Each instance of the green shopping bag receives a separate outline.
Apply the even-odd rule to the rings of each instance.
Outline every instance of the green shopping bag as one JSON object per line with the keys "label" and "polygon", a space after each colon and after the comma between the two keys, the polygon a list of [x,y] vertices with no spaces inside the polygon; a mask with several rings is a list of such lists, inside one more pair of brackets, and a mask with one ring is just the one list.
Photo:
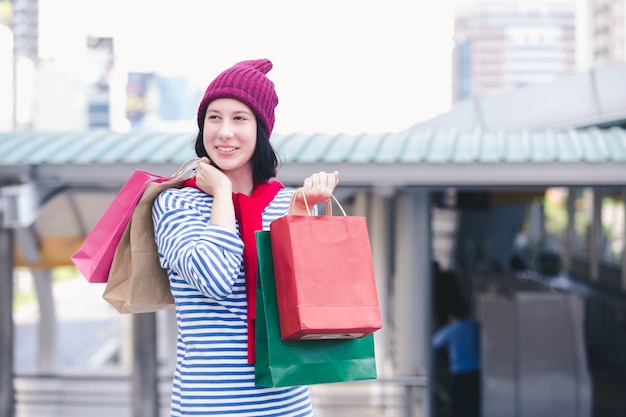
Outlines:
{"label": "green shopping bag", "polygon": [[373,334],[356,339],[310,340],[282,340],[281,338],[274,278],[274,272],[269,231],[256,231],[256,238],[259,266],[258,270],[255,351],[255,384],[259,386],[277,387],[373,379],[377,378]]}

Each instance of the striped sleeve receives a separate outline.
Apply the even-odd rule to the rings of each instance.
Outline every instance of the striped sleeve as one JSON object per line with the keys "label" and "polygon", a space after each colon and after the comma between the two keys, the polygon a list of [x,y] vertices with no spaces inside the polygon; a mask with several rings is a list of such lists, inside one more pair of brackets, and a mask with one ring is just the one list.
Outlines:
{"label": "striped sleeve", "polygon": [[223,299],[231,294],[235,281],[239,275],[243,257],[243,243],[238,235],[221,226],[209,224],[212,198],[194,189],[167,189],[158,196],[153,206],[153,216],[155,239],[159,252],[161,266],[182,278],[206,296],[216,299]]}

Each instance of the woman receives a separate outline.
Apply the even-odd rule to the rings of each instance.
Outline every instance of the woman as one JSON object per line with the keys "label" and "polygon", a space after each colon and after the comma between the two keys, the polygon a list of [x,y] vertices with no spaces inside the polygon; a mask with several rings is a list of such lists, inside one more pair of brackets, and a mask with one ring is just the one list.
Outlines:
{"label": "woman", "polygon": [[[197,155],[204,158],[197,167],[194,187],[166,190],[156,199],[153,210],[156,240],[162,265],[168,272],[175,302],[178,331],[177,362],[172,391],[171,416],[313,416],[308,387],[270,388],[254,386],[254,326],[255,284],[257,263],[254,230],[268,229],[271,222],[287,213],[292,191],[284,189],[279,182],[270,180],[276,175],[278,160],[269,140],[275,120],[274,109],[279,102],[273,84],[266,76],[273,64],[267,59],[240,62],[221,73],[208,87],[198,109],[198,134],[195,147]],[[305,179],[302,188],[309,205],[319,204],[330,197],[338,181],[338,173],[319,172]],[[306,213],[302,192],[296,191],[295,213]]]}

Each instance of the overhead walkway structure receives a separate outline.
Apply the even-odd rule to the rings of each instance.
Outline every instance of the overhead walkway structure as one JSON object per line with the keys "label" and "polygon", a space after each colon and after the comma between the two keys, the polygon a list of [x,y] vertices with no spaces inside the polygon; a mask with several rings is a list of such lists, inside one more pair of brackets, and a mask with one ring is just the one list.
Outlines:
{"label": "overhead walkway structure", "polygon": [[[597,244],[601,238],[600,205],[602,195],[623,196],[626,185],[626,96],[616,94],[615,82],[626,79],[626,66],[575,75],[553,84],[530,88],[505,97],[463,103],[448,114],[398,132],[383,134],[338,135],[316,134],[274,134],[271,140],[282,162],[278,179],[288,186],[299,186],[304,177],[318,170],[339,170],[341,182],[336,194],[350,214],[367,216],[384,323],[376,338],[381,377],[412,376],[429,378],[432,374],[432,354],[429,341],[432,330],[432,281],[431,260],[436,256],[433,241],[439,231],[432,227],[448,207],[448,197],[478,191],[488,194],[491,207],[512,202],[533,205],[549,187],[591,190],[593,214],[589,232],[593,243],[581,260],[570,247],[564,247],[563,262],[572,274],[621,294],[626,288],[626,269],[622,263],[606,275]],[[40,347],[41,361],[53,354],[54,301],[50,295],[49,269],[70,263],[69,258],[135,168],[167,176],[192,154],[195,132],[162,132],[136,131],[125,133],[95,130],[76,132],[0,132],[0,193],[2,203],[0,237],[0,307],[0,381],[5,389],[0,395],[0,417],[13,417],[15,410],[12,366],[13,350],[13,324],[11,318],[11,299],[14,267],[31,268],[39,278],[42,315]],[[150,314],[133,316],[135,361],[133,379],[143,389],[135,391],[134,404],[143,404],[134,417],[155,417],[158,407],[156,333],[156,318]],[[448,244],[445,257],[454,266],[454,251]],[[428,399],[424,409],[433,409]]]}

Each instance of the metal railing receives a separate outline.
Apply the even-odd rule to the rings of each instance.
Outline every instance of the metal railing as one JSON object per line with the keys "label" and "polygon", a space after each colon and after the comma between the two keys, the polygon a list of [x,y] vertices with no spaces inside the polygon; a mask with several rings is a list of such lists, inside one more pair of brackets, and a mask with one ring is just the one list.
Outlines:
{"label": "metal railing", "polygon": [[[106,373],[45,374],[21,375],[15,377],[16,398],[16,417],[41,417],[62,415],[66,417],[98,417],[103,416],[132,417],[133,409],[132,377],[122,371]],[[310,389],[316,417],[380,416],[391,417],[423,417],[429,400],[429,379],[423,376],[408,376],[406,377],[380,378],[375,380],[328,384],[312,385]],[[169,398],[171,375],[161,375],[158,384],[160,402],[159,417],[169,416]]]}
{"label": "metal railing", "polygon": [[363,381],[334,384],[328,384],[310,387],[316,416],[325,417],[355,416],[417,417],[425,416],[429,399],[429,379],[425,376],[407,376],[403,377],[380,378],[372,381]]}

